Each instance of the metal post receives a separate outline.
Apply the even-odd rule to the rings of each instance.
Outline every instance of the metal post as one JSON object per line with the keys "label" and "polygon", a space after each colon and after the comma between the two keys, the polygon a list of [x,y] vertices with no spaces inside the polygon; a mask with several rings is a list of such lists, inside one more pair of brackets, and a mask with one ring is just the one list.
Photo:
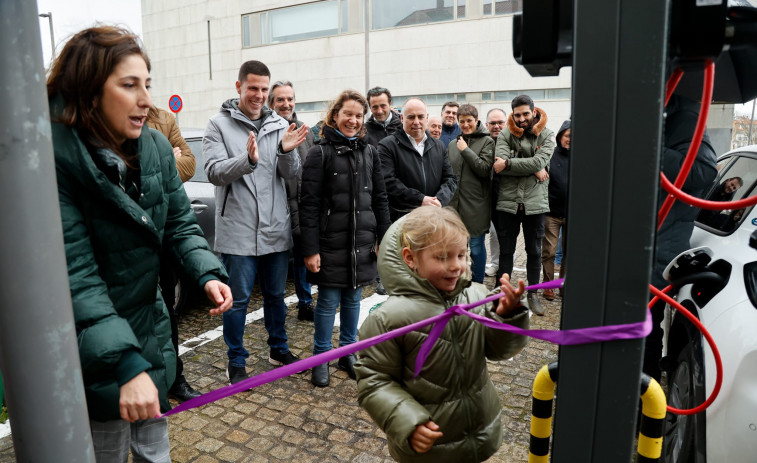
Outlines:
{"label": "metal post", "polygon": [[207,30],[208,50],[209,72],[209,80],[212,80],[212,60],[211,41],[210,20],[207,20]]}
{"label": "metal post", "polygon": [[5,386],[16,457],[19,462],[44,461],[93,462],[94,456],[73,319],[63,241],[54,164],[36,3],[23,0],[3,0],[0,4],[0,43],[15,45],[0,47],[0,159],[0,205],[4,218],[0,223],[0,341],[0,366]]}
{"label": "metal post", "polygon": [[[640,322],[645,318],[651,268],[662,128],[664,68],[667,31],[668,2],[656,0],[575,0],[574,23],[572,136],[567,254],[572,255],[562,314],[562,329]],[[553,462],[629,462],[632,458],[643,346],[643,339],[561,347],[559,359],[561,372],[557,395]]]}
{"label": "metal post", "polygon": [[369,41],[371,22],[371,0],[364,0],[364,28],[365,46],[364,50],[365,70],[365,81],[366,95],[370,87],[370,53]]}
{"label": "metal post", "polygon": [[752,138],[752,132],[754,123],[755,103],[757,103],[757,99],[756,98],[753,102],[751,116],[749,129],[748,140],[747,144],[750,145],[753,143]]}
{"label": "metal post", "polygon": [[52,12],[46,13],[41,13],[37,16],[44,17],[48,19],[50,33],[51,47],[51,57],[50,62],[52,63],[55,57],[55,44],[54,35],[53,24]]}

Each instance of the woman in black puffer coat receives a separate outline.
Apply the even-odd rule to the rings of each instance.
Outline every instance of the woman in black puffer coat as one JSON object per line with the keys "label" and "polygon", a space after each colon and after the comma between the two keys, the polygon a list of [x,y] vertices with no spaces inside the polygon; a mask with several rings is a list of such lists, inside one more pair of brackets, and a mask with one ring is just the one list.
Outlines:
{"label": "woman in black puffer coat", "polygon": [[[340,347],[357,341],[357,325],[363,286],[370,284],[375,279],[377,246],[390,224],[388,204],[379,156],[374,147],[364,142],[365,129],[363,123],[368,107],[365,97],[354,91],[343,91],[330,108],[321,131],[321,138],[309,151],[303,170],[299,213],[303,254],[308,271],[308,281],[318,285],[318,299],[315,311],[314,330],[314,355],[330,350],[336,307],[340,306]],[[315,386],[324,387],[329,384],[328,363],[313,368],[311,381]],[[354,353],[340,359],[337,366],[354,379]]]}

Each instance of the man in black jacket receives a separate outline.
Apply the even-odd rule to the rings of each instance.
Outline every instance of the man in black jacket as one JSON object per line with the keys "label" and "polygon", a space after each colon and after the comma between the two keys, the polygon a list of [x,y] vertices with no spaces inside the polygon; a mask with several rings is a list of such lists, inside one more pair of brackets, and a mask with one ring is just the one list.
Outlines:
{"label": "man in black jacket", "polygon": [[430,205],[443,208],[450,202],[457,188],[457,181],[448,159],[445,146],[438,140],[431,137],[426,130],[428,115],[425,103],[420,98],[411,98],[403,106],[401,117],[403,129],[380,141],[378,149],[382,162],[382,167],[390,208],[391,221],[395,221],[412,210],[423,205]]}
{"label": "man in black jacket", "polygon": [[374,87],[368,91],[367,95],[369,105],[372,115],[366,123],[366,134],[364,139],[367,143],[377,147],[380,140],[394,133],[402,130],[402,122],[399,114],[391,109],[392,101],[392,96],[388,89],[381,87]]}
{"label": "man in black jacket", "polygon": [[[294,245],[292,249],[292,266],[293,278],[296,294],[298,298],[298,320],[305,321],[313,321],[315,307],[311,292],[311,287],[306,278],[306,269],[301,249],[301,236],[298,213],[300,192],[302,177],[302,167],[296,176],[285,180]],[[277,81],[271,87],[268,98],[268,106],[288,122],[296,124],[297,129],[305,123],[298,121],[295,110],[295,94],[292,82],[288,81]],[[300,161],[300,165],[304,166],[308,151],[314,145],[314,136],[312,132],[308,131],[305,142],[296,148]]]}

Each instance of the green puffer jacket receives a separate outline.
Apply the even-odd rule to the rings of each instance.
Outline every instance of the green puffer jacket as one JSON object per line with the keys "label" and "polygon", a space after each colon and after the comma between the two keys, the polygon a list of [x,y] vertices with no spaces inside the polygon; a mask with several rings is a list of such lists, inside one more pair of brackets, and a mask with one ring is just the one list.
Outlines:
{"label": "green puffer jacket", "polygon": [[[54,122],[52,131],[62,223],[70,286],[82,370],[90,419],[98,421],[119,420],[119,387],[145,370],[158,388],[162,412],[170,409],[166,392],[174,380],[176,356],[171,343],[168,312],[158,290],[161,250],[164,245],[186,274],[202,286],[211,279],[227,279],[226,271],[210,250],[197,224],[177,171],[171,145],[162,134],[145,126],[138,141],[141,187],[139,201],[135,202],[122,188],[110,181],[96,165],[76,130]],[[63,104],[59,97],[51,100],[52,121]]]}
{"label": "green puffer jacket", "polygon": [[[486,327],[465,316],[456,316],[448,323],[429,355],[418,378],[412,378],[416,357],[430,330],[430,326],[394,339],[388,340],[362,351],[355,367],[358,383],[358,402],[387,435],[391,455],[399,462],[476,462],[485,460],[497,451],[502,442],[501,411],[500,399],[488,375],[486,360],[502,360],[512,357],[526,345],[526,338]],[[382,282],[391,295],[388,300],[370,314],[360,329],[360,339],[366,339],[437,315],[453,305],[480,300],[488,295],[486,287],[461,277],[454,292],[443,294],[424,279],[409,269],[402,259],[399,230],[405,220],[399,220],[390,227],[381,244],[378,263]],[[420,454],[411,449],[408,440],[416,426],[433,420],[444,434],[427,453]],[[474,313],[527,329],[529,323],[527,313],[520,312],[512,318],[504,319],[496,315],[489,304],[472,309]]]}
{"label": "green puffer jacket", "polygon": [[542,183],[533,173],[549,167],[552,154],[555,148],[554,133],[546,127],[547,121],[546,113],[538,108],[534,108],[534,126],[528,131],[516,126],[512,114],[507,118],[507,128],[501,131],[496,142],[496,157],[509,160],[507,166],[499,175],[500,185],[495,209],[513,214],[517,213],[519,205],[523,203],[526,215],[531,215],[549,212],[548,189],[549,178]]}
{"label": "green puffer jacket", "polygon": [[479,236],[488,232],[491,218],[491,192],[492,170],[494,159],[494,141],[479,120],[476,129],[471,135],[460,135],[469,146],[461,152],[458,148],[456,139],[451,141],[448,147],[448,158],[458,181],[458,187],[449,205],[457,211],[471,236]]}

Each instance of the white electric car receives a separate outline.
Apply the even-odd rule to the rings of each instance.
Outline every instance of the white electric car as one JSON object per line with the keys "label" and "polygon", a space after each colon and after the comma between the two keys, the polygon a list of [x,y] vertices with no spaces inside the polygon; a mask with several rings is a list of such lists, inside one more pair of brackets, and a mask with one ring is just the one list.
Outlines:
{"label": "white electric car", "polygon": [[[720,211],[703,211],[699,214],[691,240],[692,249],[680,255],[665,271],[670,280],[677,283],[671,294],[701,321],[713,337],[721,355],[724,375],[720,394],[705,413],[689,416],[667,414],[663,445],[663,462],[715,463],[724,462],[757,462],[757,207],[748,208]],[[707,342],[688,320],[670,310],[664,323],[666,356],[661,364],[668,373],[668,404],[676,408],[689,409],[701,404],[712,392],[716,379],[714,358]],[[719,158],[717,177],[705,199],[716,201],[733,201],[757,195],[757,144],[728,152]]]}

